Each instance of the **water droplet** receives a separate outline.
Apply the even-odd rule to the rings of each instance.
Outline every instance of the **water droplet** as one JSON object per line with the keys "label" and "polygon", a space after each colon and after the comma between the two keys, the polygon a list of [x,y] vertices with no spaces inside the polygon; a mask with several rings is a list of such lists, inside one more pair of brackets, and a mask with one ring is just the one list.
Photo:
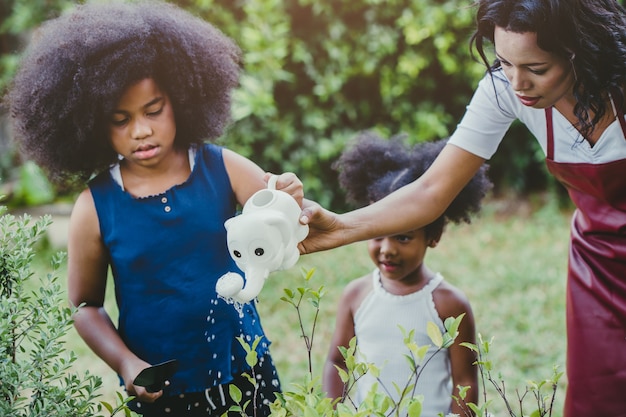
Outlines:
{"label": "water droplet", "polygon": [[243,313],[243,308],[245,304],[237,301],[232,298],[228,297],[224,297],[218,294],[218,298],[222,299],[223,300],[228,304],[229,304],[233,305],[236,310],[239,314],[239,318],[243,318],[244,314]]}

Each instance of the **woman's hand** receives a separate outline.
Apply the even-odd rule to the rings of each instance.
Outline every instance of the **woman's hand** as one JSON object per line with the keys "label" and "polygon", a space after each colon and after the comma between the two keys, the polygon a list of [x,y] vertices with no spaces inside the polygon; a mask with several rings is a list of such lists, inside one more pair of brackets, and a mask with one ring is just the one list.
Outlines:
{"label": "woman's hand", "polygon": [[[280,190],[286,192],[292,196],[303,209],[300,220],[301,224],[309,225],[309,233],[306,239],[298,244],[298,248],[301,254],[306,254],[338,247],[344,244],[341,224],[338,219],[338,215],[321,207],[320,205],[310,200],[304,199],[303,184],[295,174],[290,172],[277,175],[275,186],[276,190]],[[275,174],[267,172],[264,176],[264,180],[267,184]]]}
{"label": "woman's hand", "polygon": [[[289,172],[277,175],[276,185],[276,189],[287,193],[291,195],[298,203],[302,208],[304,197],[303,184],[296,174]],[[276,175],[268,172],[264,176],[264,180],[267,184],[269,182],[271,177]]]}
{"label": "woman's hand", "polygon": [[307,254],[339,247],[349,242],[345,242],[345,227],[338,214],[325,209],[315,202],[305,199],[301,216],[300,222],[309,226],[309,234],[298,246],[301,254]]}

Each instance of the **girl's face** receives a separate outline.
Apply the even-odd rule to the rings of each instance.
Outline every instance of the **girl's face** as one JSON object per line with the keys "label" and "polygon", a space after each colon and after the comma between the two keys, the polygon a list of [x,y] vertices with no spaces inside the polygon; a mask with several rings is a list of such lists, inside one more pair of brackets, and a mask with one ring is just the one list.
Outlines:
{"label": "girl's face", "polygon": [[109,127],[110,138],[112,146],[117,153],[121,155],[130,163],[134,163],[144,166],[153,166],[172,154],[176,132],[174,113],[168,96],[158,86],[153,79],[148,78],[131,85],[123,94],[110,118]]}
{"label": "girl's face", "polygon": [[424,229],[419,229],[406,233],[368,240],[368,251],[371,259],[378,267],[383,279],[409,285],[417,283],[420,279],[419,270],[423,262],[428,245],[426,239]]}
{"label": "girl's face", "polygon": [[500,61],[505,74],[521,103],[526,106],[540,109],[555,105],[562,100],[574,100],[572,90],[574,79],[573,67],[570,61],[558,57],[541,49],[537,44],[537,34],[532,32],[517,33],[506,30],[500,27],[496,27],[494,33],[494,40],[496,55]]}

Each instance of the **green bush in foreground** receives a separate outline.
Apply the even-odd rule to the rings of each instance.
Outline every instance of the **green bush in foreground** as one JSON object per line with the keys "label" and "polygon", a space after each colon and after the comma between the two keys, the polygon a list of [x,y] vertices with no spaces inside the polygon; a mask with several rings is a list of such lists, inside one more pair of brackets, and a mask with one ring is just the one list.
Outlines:
{"label": "green bush in foreground", "polygon": [[102,383],[100,378],[87,372],[81,375],[70,370],[77,356],[65,347],[64,339],[72,325],[72,315],[74,310],[68,307],[63,289],[55,273],[65,260],[65,254],[60,252],[53,257],[51,264],[52,272],[43,277],[36,277],[31,268],[35,255],[34,248],[51,222],[50,216],[45,216],[34,222],[28,214],[18,218],[7,213],[5,207],[0,206],[0,415],[15,417],[81,417],[93,417],[105,407],[112,416],[121,410],[129,417],[131,412],[125,407],[125,402],[119,394],[119,403],[115,408],[107,403],[96,404],[97,392]]}

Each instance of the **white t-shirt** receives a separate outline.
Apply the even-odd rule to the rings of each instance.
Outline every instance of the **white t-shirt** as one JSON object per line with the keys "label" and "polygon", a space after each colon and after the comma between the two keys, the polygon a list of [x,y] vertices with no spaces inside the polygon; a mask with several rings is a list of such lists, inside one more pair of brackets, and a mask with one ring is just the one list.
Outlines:
{"label": "white t-shirt", "polygon": [[[545,155],[546,149],[547,133],[545,111],[524,106],[515,95],[502,70],[497,70],[491,77],[488,73],[480,82],[463,118],[448,142],[488,160],[496,151],[501,141],[512,122],[518,118],[537,139]],[[554,150],[554,160],[558,162],[599,164],[626,158],[626,140],[617,119],[606,129],[593,147],[583,138],[572,124],[557,110],[553,108]],[[608,110],[614,112],[614,108]]]}

